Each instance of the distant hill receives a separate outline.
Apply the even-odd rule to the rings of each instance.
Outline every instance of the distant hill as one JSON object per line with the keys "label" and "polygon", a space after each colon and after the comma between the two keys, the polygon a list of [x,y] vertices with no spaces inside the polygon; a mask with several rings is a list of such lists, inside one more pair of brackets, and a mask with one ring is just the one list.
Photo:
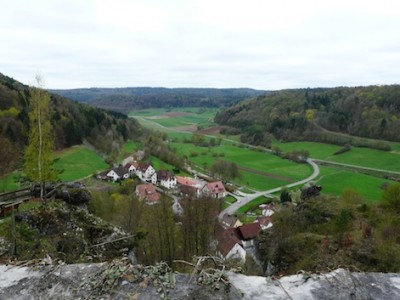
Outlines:
{"label": "distant hill", "polygon": [[394,141],[400,141],[400,85],[391,85],[389,86],[348,87],[285,90],[273,92],[251,99],[243,101],[219,112],[216,117],[216,121],[222,125],[228,125],[241,130],[242,134],[242,141],[266,145],[270,143],[272,136],[283,141],[303,140],[320,141],[339,144],[343,144],[350,140],[346,135]]}
{"label": "distant hill", "polygon": [[250,97],[255,97],[266,93],[266,91],[256,90],[244,88],[230,89],[198,88],[162,88],[140,87],[128,87],[126,88],[95,88],[81,89],[59,90],[49,90],[53,93],[81,102],[85,102],[91,105],[115,111],[125,112],[133,110],[160,107],[217,107],[228,106]]}
{"label": "distant hill", "polygon": [[[114,112],[110,112],[84,104],[75,102],[55,94],[51,94],[52,118],[51,120],[55,137],[56,148],[60,149],[81,143],[85,140],[91,144],[98,150],[104,153],[110,154],[125,140],[141,134],[142,130],[141,126],[133,119],[128,119],[125,115]],[[0,73],[0,138],[2,146],[6,144],[11,145],[13,153],[20,154],[28,143],[29,121],[28,114],[29,110],[30,94],[28,86],[17,81]]]}

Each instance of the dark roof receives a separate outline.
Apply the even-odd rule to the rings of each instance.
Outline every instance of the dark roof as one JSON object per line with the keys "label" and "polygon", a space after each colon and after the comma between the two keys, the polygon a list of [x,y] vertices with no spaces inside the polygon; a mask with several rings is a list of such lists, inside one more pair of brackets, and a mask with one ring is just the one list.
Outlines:
{"label": "dark roof", "polygon": [[138,165],[137,169],[143,172],[145,172],[149,167],[150,165],[151,167],[151,163],[145,162],[139,162]]}
{"label": "dark roof", "polygon": [[251,224],[247,224],[240,226],[237,228],[239,232],[241,237],[243,240],[247,240],[254,239],[258,234],[261,230],[260,224],[258,223],[249,223]]}
{"label": "dark roof", "polygon": [[238,220],[238,217],[233,215],[230,215],[226,213],[223,217],[222,220],[223,223],[226,224],[227,227],[233,227]]}
{"label": "dark roof", "polygon": [[116,174],[121,177],[126,174],[129,173],[129,170],[126,168],[122,166],[120,166],[118,167],[113,169]]}
{"label": "dark roof", "polygon": [[97,174],[97,176],[106,177],[109,171],[110,170],[106,170],[106,171],[101,172]]}
{"label": "dark roof", "polygon": [[221,231],[218,236],[218,247],[221,254],[225,257],[231,250],[235,245],[236,244],[242,245],[240,238],[236,229],[237,228],[228,228],[228,229]]}
{"label": "dark roof", "polygon": [[157,179],[162,180],[171,180],[176,176],[170,172],[166,170],[161,170],[157,171]]}
{"label": "dark roof", "polygon": [[180,188],[181,193],[185,195],[196,195],[196,194],[198,190],[198,188],[191,186],[185,185],[181,185]]}
{"label": "dark roof", "polygon": [[268,225],[271,221],[271,217],[265,216],[260,216],[256,218],[256,219],[260,225]]}

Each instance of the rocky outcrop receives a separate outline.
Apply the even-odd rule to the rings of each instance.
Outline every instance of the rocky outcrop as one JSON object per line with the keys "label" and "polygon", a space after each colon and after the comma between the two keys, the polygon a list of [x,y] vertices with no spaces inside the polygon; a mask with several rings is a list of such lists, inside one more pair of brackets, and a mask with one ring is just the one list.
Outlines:
{"label": "rocky outcrop", "polygon": [[[100,298],[125,299],[159,299],[163,298],[176,299],[364,299],[400,299],[400,274],[388,273],[373,273],[351,272],[342,268],[326,274],[316,274],[302,273],[277,279],[269,277],[249,276],[233,273],[228,273],[229,284],[223,284],[216,289],[205,282],[200,283],[189,275],[172,273],[157,273],[153,278],[150,272],[157,272],[161,270],[158,266],[149,267],[105,263],[101,264],[81,264],[50,266],[44,266],[32,268],[0,265],[0,299],[96,299]],[[120,272],[122,267],[129,268],[129,273]],[[143,276],[138,276],[144,272],[148,272]]]}

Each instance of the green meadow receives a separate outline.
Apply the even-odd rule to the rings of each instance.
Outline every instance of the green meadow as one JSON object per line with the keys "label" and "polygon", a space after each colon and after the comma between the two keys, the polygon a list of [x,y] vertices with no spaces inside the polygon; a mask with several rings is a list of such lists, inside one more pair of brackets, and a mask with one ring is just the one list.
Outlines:
{"label": "green meadow", "polygon": [[343,147],[329,144],[311,142],[296,142],[282,143],[274,141],[272,146],[277,146],[285,152],[296,150],[308,150],[310,154],[310,157],[318,159],[327,160],[335,162],[360,166],[379,169],[395,171],[400,171],[400,152],[391,151],[391,152],[372,149],[368,148],[352,147],[350,151],[344,153],[339,155],[332,155],[337,151]]}
{"label": "green meadow", "polygon": [[108,166],[104,161],[101,156],[85,147],[86,146],[76,146],[69,148],[62,151],[56,155],[56,161],[54,165],[55,169],[62,171],[62,172],[59,176],[59,180],[64,181],[70,181],[77,180],[89,176],[98,171],[105,170]]}
{"label": "green meadow", "polygon": [[241,178],[235,180],[236,184],[244,185],[259,190],[264,190],[280,186],[286,185],[292,182],[306,178],[312,173],[311,167],[306,164],[299,164],[286,160],[280,158],[269,153],[259,152],[250,149],[242,148],[226,143],[211,148],[196,146],[190,143],[180,143],[171,143],[171,147],[175,148],[178,154],[186,157],[195,164],[204,168],[210,167],[215,160],[223,160],[233,162],[237,164],[240,172]]}
{"label": "green meadow", "polygon": [[[71,181],[78,180],[91,175],[95,172],[105,170],[108,166],[104,161],[101,156],[84,146],[76,146],[60,151],[55,154],[55,159],[54,168],[62,173],[58,174],[58,179],[62,181]],[[17,171],[0,178],[0,191],[11,191],[20,188],[19,177],[21,176],[21,172]]]}
{"label": "green meadow", "polygon": [[379,201],[383,192],[381,188],[384,183],[394,183],[392,181],[372,176],[349,171],[334,167],[320,166],[320,176],[315,180],[317,184],[322,186],[322,192],[325,194],[341,195],[345,190],[350,189],[355,191],[363,197],[365,201],[371,203]]}
{"label": "green meadow", "polygon": [[[166,127],[181,127],[193,125],[205,127],[208,127],[214,124],[213,120],[218,109],[212,108],[205,108],[183,107],[185,108],[161,109],[160,108],[154,109],[150,109],[135,111],[130,112],[129,117],[135,117],[145,125],[154,127],[154,123],[152,126],[150,123],[153,122]],[[175,112],[176,115],[167,115]],[[147,123],[145,120],[152,121]]]}

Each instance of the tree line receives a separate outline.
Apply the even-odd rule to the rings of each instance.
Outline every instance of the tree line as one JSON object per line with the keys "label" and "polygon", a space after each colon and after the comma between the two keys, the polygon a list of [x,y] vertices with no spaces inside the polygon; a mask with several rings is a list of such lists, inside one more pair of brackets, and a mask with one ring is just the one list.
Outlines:
{"label": "tree line", "polygon": [[144,237],[138,243],[135,253],[140,262],[146,264],[153,264],[160,261],[166,261],[171,265],[175,259],[184,259],[190,261],[194,255],[205,255],[211,253],[215,250],[213,242],[215,238],[215,227],[218,221],[217,216],[221,208],[220,200],[209,197],[194,198],[190,197],[185,197],[180,200],[183,210],[182,214],[174,214],[172,207],[173,202],[171,198],[162,195],[160,203],[153,205],[148,205],[134,194],[135,185],[139,183],[132,180],[126,180],[118,190],[110,193],[92,193],[93,197],[89,207],[91,211],[105,220],[122,227],[126,232],[137,234]]}
{"label": "tree line", "polygon": [[[121,113],[110,112],[72,101],[63,97],[49,93],[43,90],[43,96],[49,98],[48,105],[48,115],[51,128],[51,134],[54,139],[54,149],[57,150],[79,144],[86,141],[92,145],[100,152],[108,156],[115,156],[121,146],[126,140],[136,138],[142,135],[145,130],[134,119],[130,119]],[[34,95],[37,90],[28,87],[9,77],[0,74],[0,140],[4,146],[0,160],[1,175],[17,167],[17,163],[22,161],[22,154],[28,144],[29,133],[31,129],[30,119],[29,115],[32,111]]]}
{"label": "tree line", "polygon": [[345,87],[331,88],[305,89],[284,90],[270,93],[248,100],[239,103],[219,112],[215,119],[219,124],[231,126],[241,130],[241,141],[265,146],[269,145],[273,137],[283,141],[295,141],[302,140],[326,142],[343,145],[349,143],[354,145],[389,150],[388,144],[371,141],[365,139],[355,138],[355,136],[373,139],[395,141],[400,141],[400,136],[397,131],[400,125],[400,85],[391,85],[389,86],[374,86],[349,88]]}
{"label": "tree line", "polygon": [[172,88],[129,87],[131,88],[98,88],[82,89],[60,90],[52,90],[52,92],[77,101],[89,103],[90,105],[124,113],[134,110],[158,107],[218,107],[225,106],[238,102],[247,98],[263,94],[266,91],[261,91],[243,88],[233,89],[192,88]]}

